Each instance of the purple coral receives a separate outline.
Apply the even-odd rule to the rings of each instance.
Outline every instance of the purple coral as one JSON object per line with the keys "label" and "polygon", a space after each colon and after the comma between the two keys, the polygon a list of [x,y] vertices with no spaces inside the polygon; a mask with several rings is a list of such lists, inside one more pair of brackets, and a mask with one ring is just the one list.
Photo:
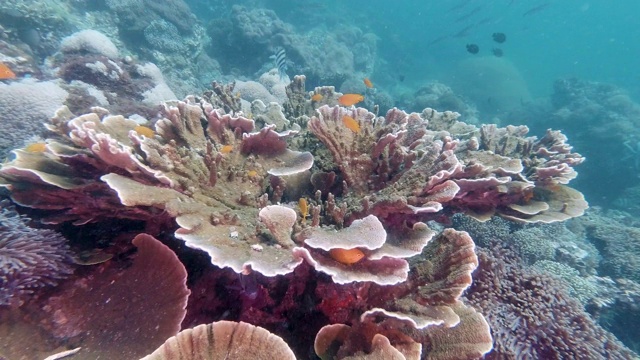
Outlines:
{"label": "purple coral", "polygon": [[25,300],[26,296],[32,294],[39,288],[54,285],[71,273],[70,256],[65,237],[51,230],[31,228],[27,224],[28,218],[21,216],[6,202],[0,202],[0,305],[21,305]]}
{"label": "purple coral", "polygon": [[480,265],[474,275],[474,281],[466,295],[469,302],[483,314],[491,326],[495,341],[493,352],[487,355],[487,359],[530,358],[535,359],[627,359],[636,357],[633,353],[602,328],[582,309],[582,305],[576,300],[571,298],[564,289],[564,285],[551,277],[527,270],[514,254],[503,249],[498,248],[491,252],[483,250],[478,252]]}

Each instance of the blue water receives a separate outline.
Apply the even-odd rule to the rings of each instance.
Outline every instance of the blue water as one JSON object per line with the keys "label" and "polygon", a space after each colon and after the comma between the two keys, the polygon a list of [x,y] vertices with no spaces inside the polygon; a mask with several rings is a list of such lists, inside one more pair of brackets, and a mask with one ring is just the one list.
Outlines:
{"label": "blue water", "polygon": [[[260,2],[240,1],[234,3],[243,4],[257,3],[274,10],[280,18],[296,26],[297,30],[304,32],[319,28],[351,25],[376,34],[379,38],[379,57],[389,62],[389,67],[410,75],[408,81],[415,84],[429,80],[446,80],[454,75],[456,63],[471,56],[465,50],[465,45],[470,42],[479,44],[484,55],[495,45],[489,36],[494,32],[505,32],[509,38],[503,45],[504,57],[516,66],[527,82],[533,96],[550,95],[552,82],[559,77],[575,77],[611,83],[621,86],[636,96],[640,94],[640,76],[637,70],[637,64],[640,53],[640,27],[636,18],[640,12],[640,3],[632,0],[616,1],[615,5],[606,1],[553,0],[547,1],[504,0],[496,1],[475,0],[433,1],[403,1],[399,3],[381,0],[367,1],[299,1],[272,0]],[[298,10],[314,11],[320,14],[314,21],[308,21]],[[523,16],[527,11],[546,4],[543,9]],[[453,37],[470,25],[464,35]],[[445,36],[450,36],[432,45],[428,44]],[[203,6],[194,1],[193,7],[197,9]],[[312,10],[304,10],[310,3]]]}

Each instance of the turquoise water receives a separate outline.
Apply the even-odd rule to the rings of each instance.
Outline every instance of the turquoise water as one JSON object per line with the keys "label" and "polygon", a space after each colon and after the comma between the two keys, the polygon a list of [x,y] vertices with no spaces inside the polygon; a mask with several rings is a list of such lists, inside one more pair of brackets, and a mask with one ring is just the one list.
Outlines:
{"label": "turquoise water", "polygon": [[[265,7],[274,9],[281,18],[295,25],[299,31],[309,31],[316,27],[332,27],[352,25],[374,33],[379,37],[380,57],[388,62],[390,68],[408,75],[408,81],[415,83],[435,79],[445,81],[455,76],[455,64],[471,56],[464,50],[467,43],[477,43],[481,48],[481,55],[490,55],[489,50],[496,45],[490,38],[493,32],[504,32],[509,38],[503,45],[504,57],[514,64],[525,79],[533,96],[550,95],[553,80],[562,77],[575,77],[617,84],[637,96],[640,92],[637,64],[640,53],[640,28],[637,22],[637,15],[640,11],[640,3],[632,0],[611,2],[603,1],[533,1],[515,0],[493,1],[412,1],[392,2],[380,0],[375,1],[307,1],[293,2],[273,0],[261,2]],[[321,14],[309,22],[301,11],[308,7]],[[524,14],[538,7],[544,7],[529,14]],[[470,26],[463,34],[455,35]]]}

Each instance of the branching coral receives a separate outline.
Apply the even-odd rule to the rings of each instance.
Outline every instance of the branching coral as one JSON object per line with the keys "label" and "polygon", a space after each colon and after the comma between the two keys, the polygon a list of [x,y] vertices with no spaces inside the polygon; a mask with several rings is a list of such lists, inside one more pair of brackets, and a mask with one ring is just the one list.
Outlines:
{"label": "branching coral", "polygon": [[589,359],[605,358],[612,359],[629,359],[635,357],[633,353],[597,324],[593,320],[583,309],[579,302],[568,295],[563,284],[550,277],[527,270],[514,254],[504,249],[496,248],[493,252],[481,251],[479,255],[480,265],[474,276],[474,283],[466,294],[467,300],[484,314],[491,325],[495,343],[493,352],[486,357],[491,359],[522,358],[558,359],[562,358]]}

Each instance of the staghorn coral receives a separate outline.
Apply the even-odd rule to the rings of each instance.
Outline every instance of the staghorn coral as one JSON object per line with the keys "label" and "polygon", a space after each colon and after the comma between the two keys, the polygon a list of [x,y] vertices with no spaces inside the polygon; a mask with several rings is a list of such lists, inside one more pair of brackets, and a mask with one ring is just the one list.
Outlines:
{"label": "staghorn coral", "polygon": [[71,260],[71,255],[64,237],[52,230],[32,228],[27,225],[29,219],[18,214],[7,200],[0,202],[0,305],[20,306],[31,296],[43,287],[55,285],[72,273]]}

